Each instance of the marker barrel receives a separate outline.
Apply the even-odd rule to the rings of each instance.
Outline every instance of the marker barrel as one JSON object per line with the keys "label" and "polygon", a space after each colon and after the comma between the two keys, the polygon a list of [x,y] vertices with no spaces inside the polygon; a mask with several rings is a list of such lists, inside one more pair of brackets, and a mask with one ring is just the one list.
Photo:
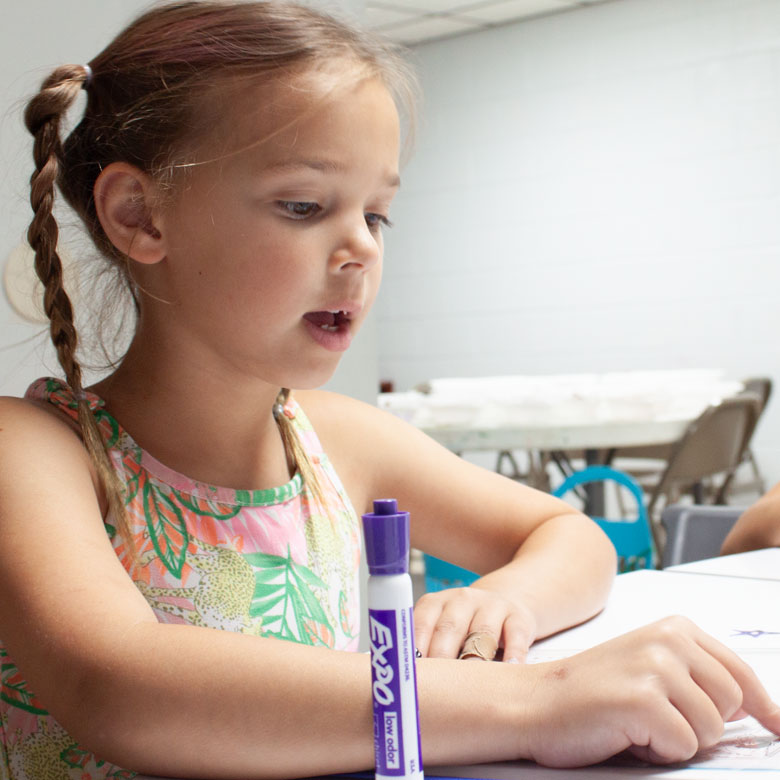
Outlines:
{"label": "marker barrel", "polygon": [[374,501],[374,514],[363,515],[369,573],[368,586],[368,625],[371,657],[376,779],[407,778],[415,780],[423,778],[417,694],[413,618],[413,596],[411,579],[408,573],[409,533],[409,514],[398,511],[394,500]]}

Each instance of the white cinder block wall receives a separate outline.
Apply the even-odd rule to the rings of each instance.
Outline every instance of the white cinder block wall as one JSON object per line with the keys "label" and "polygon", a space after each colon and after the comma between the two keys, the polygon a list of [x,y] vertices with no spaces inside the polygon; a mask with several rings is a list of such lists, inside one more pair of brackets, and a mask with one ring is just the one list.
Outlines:
{"label": "white cinder block wall", "polygon": [[[418,142],[394,209],[377,317],[380,374],[402,391],[429,377],[679,368],[723,368],[733,378],[767,374],[780,379],[780,0],[620,0],[417,47],[416,55],[425,93]],[[755,448],[769,483],[780,480],[780,387],[759,427]]]}

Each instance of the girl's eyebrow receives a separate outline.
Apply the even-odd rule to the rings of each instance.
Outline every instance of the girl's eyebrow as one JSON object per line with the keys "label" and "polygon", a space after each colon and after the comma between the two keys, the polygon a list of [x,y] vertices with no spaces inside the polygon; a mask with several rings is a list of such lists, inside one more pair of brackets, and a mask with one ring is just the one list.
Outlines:
{"label": "girl's eyebrow", "polygon": [[[291,160],[283,161],[271,165],[266,170],[273,173],[278,172],[294,171],[301,169],[308,169],[328,173],[340,173],[345,171],[346,167],[340,163],[328,160],[312,159],[295,159]],[[386,185],[390,188],[399,188],[401,183],[400,177],[397,173],[391,173],[386,178]]]}

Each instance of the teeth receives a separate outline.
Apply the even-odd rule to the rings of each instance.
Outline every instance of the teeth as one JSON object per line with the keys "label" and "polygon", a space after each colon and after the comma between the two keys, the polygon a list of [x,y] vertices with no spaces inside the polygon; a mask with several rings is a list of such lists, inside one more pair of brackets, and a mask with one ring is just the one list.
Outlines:
{"label": "teeth", "polygon": [[332,325],[334,326],[326,325],[321,325],[320,328],[329,332],[334,332],[338,331],[338,326]]}

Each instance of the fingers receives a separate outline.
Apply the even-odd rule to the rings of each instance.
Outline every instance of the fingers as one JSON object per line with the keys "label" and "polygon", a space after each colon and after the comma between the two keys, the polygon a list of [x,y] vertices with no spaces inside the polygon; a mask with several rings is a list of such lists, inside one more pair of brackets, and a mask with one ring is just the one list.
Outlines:
{"label": "fingers", "polygon": [[699,750],[713,745],[722,737],[725,723],[736,716],[746,713],[753,715],[769,728],[780,728],[780,711],[771,699],[751,668],[731,650],[704,632],[689,620],[682,618],[673,618],[661,623],[662,638],[687,670],[688,674],[676,675],[670,674],[667,682],[669,699],[687,721],[695,734]]}
{"label": "fingers", "polygon": [[[688,755],[682,757],[686,759],[691,757],[696,751],[716,744],[724,733],[724,723],[738,707],[742,697],[738,686],[728,672],[713,659],[704,656],[696,669],[692,670],[692,680],[672,691],[670,701],[689,725],[689,729],[695,738]],[[702,673],[702,667],[713,666],[707,673]]]}
{"label": "fingers", "polygon": [[776,734],[780,736],[780,707],[769,695],[752,670],[746,665],[748,673],[743,680],[739,674],[737,679],[742,689],[743,699],[741,710],[745,713],[751,715],[766,728]]}
{"label": "fingers", "polygon": [[481,594],[474,594],[467,588],[454,588],[434,594],[428,594],[419,600],[414,616],[417,645],[423,656],[442,658],[457,658],[468,635],[473,632],[484,632],[495,638],[497,643],[501,633],[506,611],[494,598],[491,603],[483,604]]}
{"label": "fingers", "polygon": [[748,717],[748,713],[746,712],[740,707],[736,712],[731,715],[728,719],[729,722],[733,722]]}
{"label": "fingers", "polygon": [[[493,660],[496,654],[502,634],[504,624],[507,618],[506,603],[500,600],[492,600],[485,604],[479,606],[473,613],[466,629],[466,633],[458,657],[465,657],[472,660]],[[468,600],[475,598],[469,592]],[[476,598],[481,598],[480,594],[476,594]]]}
{"label": "fingers", "polygon": [[[662,669],[651,671],[642,682],[638,682],[635,692],[641,699],[641,715],[629,730],[633,744],[632,753],[650,762],[663,764],[689,760],[701,749],[714,745],[722,736],[724,729],[724,719],[715,700],[720,698],[727,710],[734,711],[733,691],[727,692],[730,676],[721,668],[722,676],[727,679],[715,681],[713,686],[724,690],[714,692],[701,687],[688,675],[684,661],[676,671],[675,659],[669,659]],[[713,670],[713,677],[718,677],[717,672]]]}
{"label": "fingers", "polygon": [[[533,620],[530,610],[527,614],[515,605],[489,592],[470,588],[456,588],[436,593],[427,594],[418,601],[414,614],[416,645],[422,656],[445,658],[458,658],[464,649],[469,659],[486,660],[488,655],[492,658],[496,647],[500,644],[504,646],[503,659],[515,663],[524,660],[533,637]],[[478,647],[463,647],[472,633],[478,635]]]}
{"label": "fingers", "polygon": [[[644,720],[647,730],[643,738],[634,739],[633,753],[655,763],[665,763],[689,759],[699,750],[713,745],[722,737],[725,722],[750,714],[775,733],[780,733],[780,708],[773,702],[751,668],[732,651],[684,618],[671,618],[652,626],[650,644],[654,646],[646,658],[645,670],[651,674],[646,680],[654,680],[643,698],[650,702],[639,722]],[[662,693],[661,700],[649,694]]]}
{"label": "fingers", "polygon": [[[433,631],[437,626],[443,603],[433,592],[420,597],[415,606],[413,615],[416,650],[424,657],[428,658]],[[451,626],[453,632],[455,627]],[[445,628],[439,630],[446,630]]]}
{"label": "fingers", "polygon": [[701,647],[714,658],[719,661],[732,677],[740,691],[741,699],[733,710],[725,715],[725,720],[751,715],[766,728],[776,734],[780,735],[780,707],[772,699],[751,667],[735,653],[704,632],[700,631],[697,640]]}
{"label": "fingers", "polygon": [[[743,698],[741,687],[727,668],[713,655],[705,651],[690,672],[692,680],[696,683],[697,691],[701,691],[708,699],[712,703],[714,712],[722,723],[728,721],[740,708]],[[685,711],[683,701],[675,701],[676,705]],[[717,733],[716,738],[721,736]]]}
{"label": "fingers", "polygon": [[534,621],[529,611],[528,615],[513,614],[508,617],[503,626],[503,661],[509,663],[521,663],[525,662],[529,649],[535,638]]}
{"label": "fingers", "polygon": [[667,706],[659,717],[648,727],[648,736],[646,744],[634,744],[630,749],[631,753],[642,760],[655,764],[667,764],[689,759],[699,750],[699,744],[697,735],[687,719],[675,707]]}

